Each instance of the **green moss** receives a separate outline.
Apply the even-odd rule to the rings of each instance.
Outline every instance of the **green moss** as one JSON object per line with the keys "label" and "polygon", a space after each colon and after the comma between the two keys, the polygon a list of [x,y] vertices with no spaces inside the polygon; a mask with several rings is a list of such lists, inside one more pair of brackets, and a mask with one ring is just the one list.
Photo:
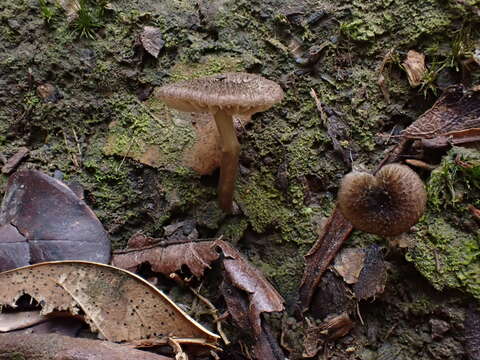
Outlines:
{"label": "green moss", "polygon": [[469,217],[467,206],[478,201],[479,186],[480,152],[473,150],[456,147],[449,151],[442,161],[440,167],[433,171],[427,184],[428,198],[428,211],[417,225],[416,242],[415,247],[408,252],[407,259],[413,262],[419,270],[436,288],[441,289],[445,287],[461,288],[480,299],[480,234],[478,230],[473,233],[463,229],[456,219]]}
{"label": "green moss", "polygon": [[284,195],[275,187],[273,177],[267,173],[263,174],[257,173],[246,179],[241,179],[237,187],[237,195],[235,198],[244,212],[250,224],[255,231],[261,233],[269,230],[278,231],[284,241],[292,241],[300,244],[314,242],[315,236],[311,222],[311,218],[313,211],[307,210],[303,204],[292,205],[288,206]]}
{"label": "green moss", "polygon": [[176,64],[171,70],[170,75],[171,77],[170,82],[174,82],[207,76],[225,72],[231,72],[242,71],[244,68],[242,64],[242,57],[237,57],[239,58],[224,56],[213,56],[209,55],[201,58],[199,62],[194,63],[190,62],[184,63],[181,62]]}

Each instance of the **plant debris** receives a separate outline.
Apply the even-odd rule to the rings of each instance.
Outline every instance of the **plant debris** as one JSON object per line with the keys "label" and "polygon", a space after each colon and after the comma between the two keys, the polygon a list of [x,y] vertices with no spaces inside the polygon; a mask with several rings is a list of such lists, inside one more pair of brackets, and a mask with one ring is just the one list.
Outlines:
{"label": "plant debris", "polygon": [[248,318],[256,334],[261,333],[260,316],[262,312],[279,312],[284,310],[283,299],[265,278],[261,272],[244,259],[242,255],[227,242],[220,240],[208,240],[204,241],[190,241],[180,244],[172,244],[164,243],[160,245],[137,249],[131,249],[115,252],[112,261],[112,265],[128,269],[134,269],[144,263],[150,263],[152,271],[168,275],[180,270],[185,264],[193,275],[201,277],[206,269],[223,254],[223,261],[226,277],[235,287],[246,292],[249,300],[249,307]]}
{"label": "plant debris", "polygon": [[357,283],[355,283],[353,287],[356,298],[360,300],[376,296],[376,294],[383,293],[387,278],[386,267],[380,247],[374,244],[364,250],[365,256],[364,264]]}
{"label": "plant debris", "polygon": [[140,40],[143,47],[149,54],[156,58],[157,58],[159,54],[165,43],[165,42],[162,38],[162,34],[160,29],[155,27],[149,26],[144,26],[141,34],[140,35]]}
{"label": "plant debris", "polygon": [[425,55],[424,55],[413,50],[408,50],[407,57],[402,64],[406,72],[407,72],[408,80],[411,86],[414,87],[421,85],[425,73],[426,73],[427,69],[425,65]]}
{"label": "plant debris", "polygon": [[323,346],[325,341],[332,340],[342,337],[349,333],[354,325],[348,314],[344,312],[338,315],[333,315],[326,318],[324,322],[318,326],[310,326],[305,330],[304,348],[303,357],[314,357]]}
{"label": "plant debris", "polygon": [[142,360],[173,360],[172,358],[144,351],[132,349],[122,345],[110,342],[83,338],[76,338],[54,334],[0,334],[0,353],[4,356],[11,356],[11,358],[51,360],[73,360],[96,359],[129,360],[129,359]]}
{"label": "plant debris", "polygon": [[354,248],[345,248],[336,256],[334,265],[333,266],[334,268],[342,277],[347,284],[353,284],[357,282],[363,267],[365,257],[365,253],[362,249]]}
{"label": "plant debris", "polygon": [[75,315],[82,311],[85,315],[85,321],[90,325],[91,329],[110,341],[132,341],[152,338],[165,339],[173,336],[180,342],[196,341],[207,346],[212,346],[217,342],[218,336],[210,332],[191,318],[165,295],[146,281],[132,273],[110,266],[97,263],[77,261],[60,261],[43,263],[4,272],[0,274],[0,281],[4,289],[0,296],[0,304],[15,307],[18,299],[26,293],[42,305],[41,315],[46,315],[55,310],[65,310]]}
{"label": "plant debris", "polygon": [[0,212],[0,230],[3,235],[0,244],[0,270],[7,270],[7,265],[17,267],[45,261],[71,259],[93,261],[107,263],[110,257],[110,242],[104,228],[91,209],[65,184],[36,170],[23,170],[17,172],[10,177]]}
{"label": "plant debris", "polygon": [[17,152],[10,158],[8,160],[4,165],[1,170],[3,174],[10,174],[19,164],[24,158],[28,156],[29,152],[30,152],[28,148],[24,147],[20,147]]}
{"label": "plant debris", "polygon": [[8,332],[14,330],[20,329],[34,325],[47,320],[48,319],[45,315],[41,315],[39,311],[21,311],[23,312],[4,313],[0,313],[0,332]]}

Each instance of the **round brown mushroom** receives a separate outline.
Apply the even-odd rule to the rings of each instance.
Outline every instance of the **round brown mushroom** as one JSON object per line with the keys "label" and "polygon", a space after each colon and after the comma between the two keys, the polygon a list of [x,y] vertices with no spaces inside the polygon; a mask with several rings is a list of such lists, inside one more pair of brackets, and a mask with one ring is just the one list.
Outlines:
{"label": "round brown mushroom", "polygon": [[427,196],[423,182],[415,172],[405,165],[392,164],[382,167],[375,176],[364,172],[351,172],[343,178],[338,195],[338,205],[343,215],[359,230],[384,236],[394,236],[409,230],[418,220],[425,211]]}
{"label": "round brown mushroom", "polygon": [[220,168],[220,177],[218,189],[220,207],[227,212],[231,211],[236,177],[237,173],[240,147],[235,131],[232,118],[233,114],[249,115],[266,110],[283,99],[283,91],[279,85],[258,75],[238,72],[240,73],[227,73],[174,83],[160,88],[155,94],[169,106],[181,111],[192,112],[209,112],[213,114],[221,139],[222,156]]}

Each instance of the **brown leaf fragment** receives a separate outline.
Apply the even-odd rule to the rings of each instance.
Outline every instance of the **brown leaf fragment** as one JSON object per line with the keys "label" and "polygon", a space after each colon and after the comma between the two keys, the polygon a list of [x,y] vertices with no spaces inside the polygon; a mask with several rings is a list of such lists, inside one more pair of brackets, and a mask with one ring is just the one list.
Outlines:
{"label": "brown leaf fragment", "polygon": [[353,287],[356,298],[360,300],[373,297],[380,293],[383,293],[387,278],[386,267],[381,250],[381,248],[376,245],[372,245],[365,249],[365,256],[364,265],[357,283]]}
{"label": "brown leaf fragment", "polygon": [[353,226],[343,216],[336,207],[324,229],[323,234],[321,235],[305,257],[306,264],[302,281],[299,291],[301,307],[302,312],[306,311],[309,307],[313,295],[323,274],[343,243],[348,237],[353,229]]}
{"label": "brown leaf fragment", "polygon": [[199,277],[203,276],[205,269],[209,269],[211,263],[219,258],[220,254],[214,250],[217,245],[217,241],[206,241],[190,242],[170,245],[166,244],[148,246],[144,248],[113,252],[112,265],[133,271],[143,263],[150,263],[152,271],[161,273],[167,276],[181,269],[182,265],[186,265],[194,276]]}
{"label": "brown leaf fragment", "polygon": [[29,149],[25,147],[20,147],[17,152],[10,158],[8,160],[4,165],[1,170],[3,174],[10,174],[19,164],[29,153]]}
{"label": "brown leaf fragment", "polygon": [[[25,170],[17,172],[10,177],[0,211],[1,235],[8,233],[8,237],[0,236],[0,269],[6,270],[5,264],[13,264],[17,267],[49,260],[76,259],[103,262],[108,262],[110,255],[110,243],[107,234],[102,225],[93,212],[83,201],[79,199],[71,189],[62,182],[35,170]],[[17,240],[12,241],[10,236],[14,236]]]}
{"label": "brown leaf fragment", "polygon": [[58,1],[60,5],[64,10],[67,16],[67,20],[69,23],[76,19],[78,16],[78,12],[80,9],[80,5],[78,1],[79,0],[58,0]]}
{"label": "brown leaf fragment", "polygon": [[278,344],[278,341],[272,335],[268,327],[261,318],[261,331],[257,334],[253,334],[251,330],[254,325],[251,321],[251,317],[248,316],[249,310],[249,302],[244,293],[238,289],[226,278],[222,283],[220,288],[227,306],[228,312],[238,327],[248,336],[252,338],[253,343],[252,350],[255,359],[268,360],[281,360],[285,359],[283,352]]}
{"label": "brown leaf fragment", "polygon": [[326,340],[335,340],[348,334],[354,325],[353,321],[349,317],[348,313],[342,313],[338,315],[332,315],[326,318],[324,322],[318,326],[310,326],[305,332],[304,348],[303,357],[314,357],[319,351]]}
{"label": "brown leaf fragment", "polygon": [[248,316],[253,327],[254,334],[260,334],[261,330],[261,313],[266,312],[279,312],[284,310],[283,299],[281,296],[265,278],[261,272],[243,258],[239,252],[229,245],[228,254],[225,252],[225,248],[221,248],[226,258],[223,261],[226,274],[228,278],[234,286],[246,292],[249,299],[249,309]]}
{"label": "brown leaf fragment", "polygon": [[463,85],[455,85],[446,89],[439,99],[435,103],[432,107],[422,115],[413,123],[402,132],[402,137],[412,139],[428,139],[454,132],[466,130],[473,128],[480,128],[480,91],[465,91]]}
{"label": "brown leaf fragment", "polygon": [[0,334],[0,354],[2,354],[2,358],[9,355],[31,360],[84,360],[88,359],[103,360],[174,360],[171,358],[139,350],[131,349],[125,346],[105,341],[71,337],[54,334],[45,334],[41,335],[31,334]]}
{"label": "brown leaf fragment", "polygon": [[474,304],[470,304],[470,305],[467,311],[466,316],[464,323],[465,331],[465,349],[468,355],[470,360],[476,360],[480,359],[480,313],[478,309]]}
{"label": "brown leaf fragment", "polygon": [[344,281],[348,284],[353,284],[357,282],[364,263],[365,254],[362,249],[354,248],[345,248],[336,256],[334,265],[334,269],[343,277]]}
{"label": "brown leaf fragment", "polygon": [[162,338],[175,337],[180,339],[203,339],[206,345],[215,344],[218,337],[196,322],[177,306],[165,295],[145,280],[130,272],[103,264],[78,261],[61,261],[44,263],[12,270],[0,274],[3,290],[0,294],[0,305],[8,305],[14,307],[17,300],[26,293],[42,305],[41,315],[46,315],[55,310],[66,311],[76,315],[81,309],[85,315],[85,320],[93,331],[97,331],[105,338],[111,341],[132,341],[155,337]]}
{"label": "brown leaf fragment", "polygon": [[141,43],[144,48],[148,53],[156,58],[158,57],[160,51],[163,47],[165,43],[162,38],[162,34],[160,29],[155,27],[149,26],[144,26],[143,30],[140,36]]}
{"label": "brown leaf fragment", "polygon": [[407,58],[404,60],[403,65],[407,73],[409,83],[413,87],[419,86],[422,82],[423,77],[427,69],[425,65],[425,55],[417,52],[413,50],[409,50],[407,54]]}
{"label": "brown leaf fragment", "polygon": [[0,332],[8,332],[14,330],[20,329],[34,325],[47,320],[47,316],[41,315],[39,311],[25,311],[23,312],[0,313]]}

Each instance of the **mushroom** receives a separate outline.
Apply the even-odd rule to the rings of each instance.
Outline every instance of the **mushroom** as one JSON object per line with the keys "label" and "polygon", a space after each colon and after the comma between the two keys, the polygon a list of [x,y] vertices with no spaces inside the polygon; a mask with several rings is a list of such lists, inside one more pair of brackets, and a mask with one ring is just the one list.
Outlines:
{"label": "mushroom", "polygon": [[381,168],[375,176],[368,173],[352,171],[343,178],[338,195],[338,205],[342,213],[357,229],[382,236],[394,236],[409,230],[418,220],[425,210],[427,197],[426,191],[423,183],[419,176],[407,166],[398,164],[390,164]]}
{"label": "mushroom", "polygon": [[265,111],[283,99],[283,91],[277,83],[255,74],[237,72],[239,73],[227,73],[179,82],[161,87],[156,93],[158,97],[171,107],[181,111],[190,112],[209,112],[213,114],[221,139],[221,147],[222,155],[220,169],[220,178],[218,186],[219,205],[226,212],[231,212],[236,177],[237,173],[240,148],[234,128],[232,116],[235,114],[251,116],[255,113]]}

